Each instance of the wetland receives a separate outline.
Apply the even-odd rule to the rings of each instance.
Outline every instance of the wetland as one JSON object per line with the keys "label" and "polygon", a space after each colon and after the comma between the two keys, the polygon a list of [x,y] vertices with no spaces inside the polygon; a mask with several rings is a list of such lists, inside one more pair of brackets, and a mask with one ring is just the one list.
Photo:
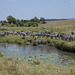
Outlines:
{"label": "wetland", "polygon": [[75,60],[75,53],[71,53],[62,51],[57,49],[57,48],[46,45],[40,45],[36,46],[30,45],[24,45],[12,44],[4,43],[0,43],[0,50],[2,53],[4,57],[9,58],[16,59],[27,62],[31,62],[32,65],[34,63],[32,62],[36,59],[39,59],[40,60],[54,63],[60,65],[67,65],[71,62]]}

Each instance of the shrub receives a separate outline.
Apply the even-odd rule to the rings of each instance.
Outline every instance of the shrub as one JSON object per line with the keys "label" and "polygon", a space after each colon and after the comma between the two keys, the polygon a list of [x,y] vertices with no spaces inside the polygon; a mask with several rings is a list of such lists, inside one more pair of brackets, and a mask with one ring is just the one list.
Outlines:
{"label": "shrub", "polygon": [[46,22],[44,21],[42,21],[41,24],[46,24]]}
{"label": "shrub", "polygon": [[7,23],[2,23],[1,26],[5,26],[6,24]]}
{"label": "shrub", "polygon": [[33,41],[32,45],[35,46],[37,46],[39,44],[35,41]]}
{"label": "shrub", "polygon": [[10,27],[15,27],[17,25],[13,24],[10,24]]}
{"label": "shrub", "polygon": [[27,42],[24,44],[29,45],[30,45],[30,42]]}
{"label": "shrub", "polygon": [[14,43],[16,41],[13,39],[7,39],[6,42],[9,43]]}
{"label": "shrub", "polygon": [[19,44],[23,44],[22,40],[17,39],[17,40],[14,41]]}
{"label": "shrub", "polygon": [[36,22],[26,22],[28,23],[24,26],[29,27],[38,27],[38,23]]}
{"label": "shrub", "polygon": [[0,51],[0,57],[3,57],[3,55]]}

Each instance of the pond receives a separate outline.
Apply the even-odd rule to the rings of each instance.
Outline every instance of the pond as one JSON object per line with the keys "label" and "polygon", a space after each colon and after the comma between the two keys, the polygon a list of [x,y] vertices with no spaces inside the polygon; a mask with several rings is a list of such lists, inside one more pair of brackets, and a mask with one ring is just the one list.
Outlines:
{"label": "pond", "polygon": [[70,62],[75,60],[75,53],[71,53],[62,51],[57,49],[54,47],[49,46],[45,45],[31,46],[33,45],[22,45],[12,44],[4,43],[0,43],[0,50],[2,53],[4,57],[16,59],[27,62],[30,61],[32,64],[33,62],[33,60],[38,59],[44,61],[46,61],[54,63],[60,65],[68,65]]}

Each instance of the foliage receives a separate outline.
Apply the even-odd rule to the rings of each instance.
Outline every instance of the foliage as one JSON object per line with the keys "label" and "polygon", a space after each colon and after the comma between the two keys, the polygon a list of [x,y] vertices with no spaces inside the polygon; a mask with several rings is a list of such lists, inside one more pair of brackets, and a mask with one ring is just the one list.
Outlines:
{"label": "foliage", "polygon": [[6,24],[7,23],[2,23],[1,26],[5,26]]}
{"label": "foliage", "polygon": [[42,21],[41,24],[46,24],[46,22],[44,21]]}
{"label": "foliage", "polygon": [[[39,23],[45,24],[46,23],[44,18],[42,17],[41,16],[40,21],[36,16],[30,20],[26,20],[20,19],[22,20],[17,19],[10,15],[11,16],[7,16],[7,21],[0,21],[2,23],[1,26],[8,26],[13,27],[18,26],[16,27],[20,26],[31,27],[32,26],[33,27],[37,27],[38,26],[38,22]],[[29,22],[29,26],[28,24]]]}
{"label": "foliage", "polygon": [[3,55],[1,51],[0,52],[0,57],[3,57]]}
{"label": "foliage", "polygon": [[35,22],[39,23],[39,19],[35,16],[34,18],[29,21],[34,22]]}
{"label": "foliage", "polygon": [[36,22],[29,22],[24,26],[29,27],[38,27],[38,23]]}
{"label": "foliage", "polygon": [[41,17],[40,20],[41,25],[42,24],[46,24],[45,19],[46,18]]}
{"label": "foliage", "polygon": [[41,17],[40,20],[41,21],[45,21],[45,18]]}
{"label": "foliage", "polygon": [[12,23],[15,24],[16,23],[16,19],[14,17],[10,16],[8,16],[7,19],[10,24]]}
{"label": "foliage", "polygon": [[32,44],[33,46],[37,46],[39,44],[35,41],[33,41]]}

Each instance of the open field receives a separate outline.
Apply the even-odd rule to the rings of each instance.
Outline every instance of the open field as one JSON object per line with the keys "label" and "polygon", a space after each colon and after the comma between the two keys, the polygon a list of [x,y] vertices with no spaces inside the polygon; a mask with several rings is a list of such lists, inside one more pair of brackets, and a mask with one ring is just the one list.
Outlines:
{"label": "open field", "polygon": [[45,24],[41,25],[39,25],[39,27],[43,27],[49,30],[51,30],[55,32],[62,32],[67,33],[71,33],[72,30],[75,30],[75,20],[63,20],[59,21],[49,21]]}
{"label": "open field", "polygon": [[50,30],[54,32],[58,32],[71,33],[72,30],[75,30],[75,20],[63,20],[59,21],[47,21],[46,24],[39,24],[38,27],[10,27],[0,26],[0,28],[6,28],[10,31],[14,30],[17,31],[32,31],[39,32],[47,30]]}

